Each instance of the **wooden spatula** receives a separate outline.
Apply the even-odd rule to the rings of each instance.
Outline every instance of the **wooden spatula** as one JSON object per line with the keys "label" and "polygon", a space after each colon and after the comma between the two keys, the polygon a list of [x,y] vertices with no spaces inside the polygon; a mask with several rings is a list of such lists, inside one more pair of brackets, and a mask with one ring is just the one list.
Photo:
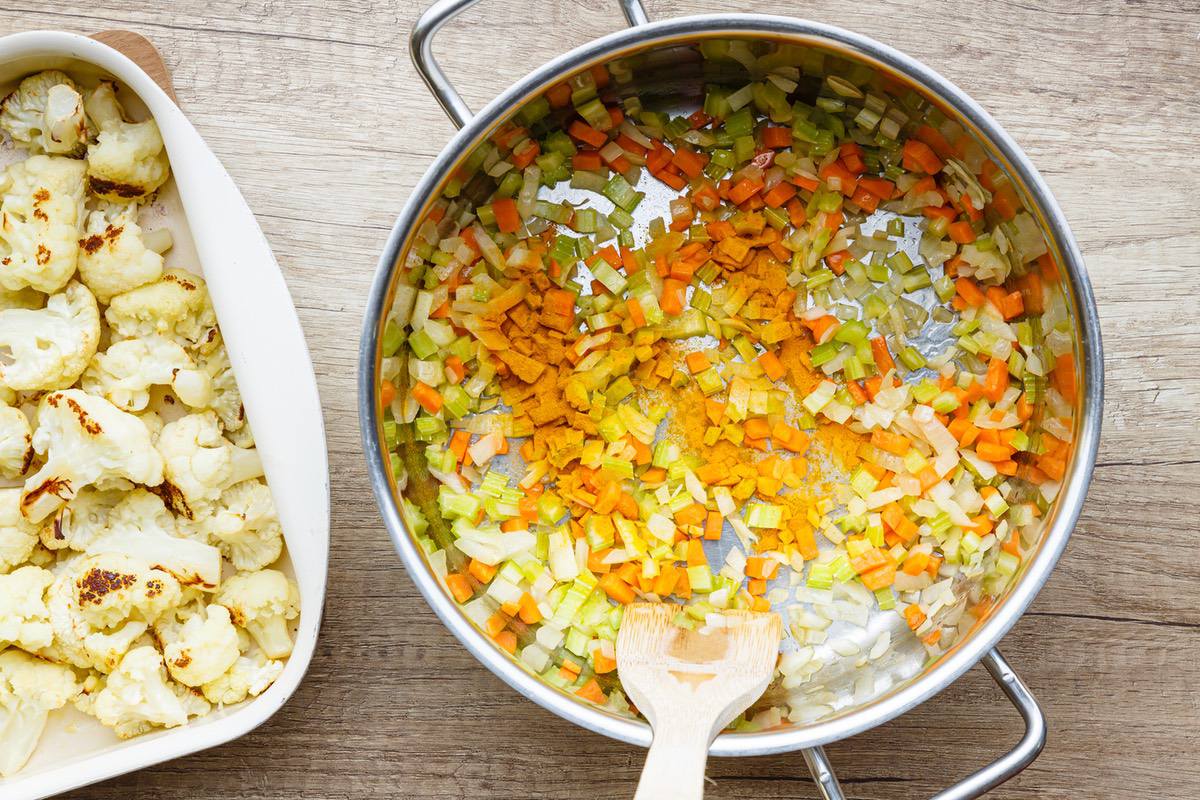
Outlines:
{"label": "wooden spatula", "polygon": [[125,30],[105,30],[89,36],[119,51],[133,61],[155,81],[166,93],[170,98],[178,103],[174,90],[170,73],[160,53],[150,41],[140,34]]}
{"label": "wooden spatula", "polygon": [[634,800],[700,800],[704,791],[704,773],[708,748],[719,732],[763,694],[772,679],[783,632],[779,615],[727,610],[720,615],[721,626],[709,625],[709,632],[689,631],[673,624],[678,605],[637,603],[625,607],[616,646],[618,670],[624,689],[653,727],[653,738]]}

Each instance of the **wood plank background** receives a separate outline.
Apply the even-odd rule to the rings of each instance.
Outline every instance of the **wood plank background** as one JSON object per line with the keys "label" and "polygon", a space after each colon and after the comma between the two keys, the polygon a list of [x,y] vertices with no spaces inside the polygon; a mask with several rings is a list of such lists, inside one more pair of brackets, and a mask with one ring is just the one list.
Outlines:
{"label": "wood plank background", "polygon": [[[361,311],[378,252],[407,193],[452,132],[407,57],[407,33],[426,0],[212,0],[200,3],[153,0],[0,2],[0,30],[130,28],[149,36],[166,55],[182,105],[240,185],[280,259],[307,332],[322,390],[333,473],[333,541],[328,603],[321,643],[305,684],[275,719],[236,743],[79,791],[79,800],[148,800],[161,797],[268,799],[628,798],[642,757],[639,751],[575,728],[523,700],[474,662],[437,623],[394,558],[371,496],[358,443],[354,382]],[[1104,441],[1087,508],[1065,557],[1035,606],[1004,641],[1005,654],[1039,696],[1050,719],[1049,745],[1034,767],[993,795],[999,798],[1200,797],[1197,731],[1200,636],[1200,564],[1194,544],[1200,461],[1200,321],[1200,233],[1194,205],[1200,191],[1200,7],[1195,0],[1014,0],[863,2],[855,0],[753,0],[736,10],[799,14],[866,33],[918,57],[963,87],[993,113],[1034,159],[1064,207],[1088,261],[1103,320],[1107,372]],[[925,798],[1015,742],[1020,723],[982,670],[976,669],[937,698],[899,720],[827,749],[852,798]],[[487,0],[443,32],[436,49],[469,103],[476,109],[520,75],[558,53],[624,24],[615,3],[604,0]],[[796,798],[816,796],[800,756],[790,756],[711,762],[709,798]],[[647,0],[651,18],[731,10],[729,0]]]}

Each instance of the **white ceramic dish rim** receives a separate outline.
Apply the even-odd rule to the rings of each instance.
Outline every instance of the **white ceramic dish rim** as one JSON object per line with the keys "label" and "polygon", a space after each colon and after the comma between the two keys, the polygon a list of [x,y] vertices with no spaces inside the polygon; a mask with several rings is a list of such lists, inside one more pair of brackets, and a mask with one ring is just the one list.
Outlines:
{"label": "white ceramic dish rim", "polygon": [[0,37],[0,65],[21,60],[82,61],[112,76],[141,99],[157,121],[171,161],[175,179],[208,286],[279,513],[301,597],[301,615],[293,652],[278,680],[263,694],[212,719],[199,718],[186,726],[135,738],[57,767],[0,780],[0,795],[6,800],[36,800],[228,742],[251,731],[271,717],[294,694],[312,659],[321,619],[327,573],[329,536],[329,480],[324,426],[312,363],[291,297],[265,237],[230,176],[179,108],[141,68],[115,49],[82,35],[52,31],[33,31]]}

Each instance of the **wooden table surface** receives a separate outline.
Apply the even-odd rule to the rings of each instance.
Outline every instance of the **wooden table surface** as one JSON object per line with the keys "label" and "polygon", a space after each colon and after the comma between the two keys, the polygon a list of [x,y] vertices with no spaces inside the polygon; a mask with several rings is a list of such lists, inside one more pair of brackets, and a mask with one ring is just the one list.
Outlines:
{"label": "wooden table surface", "polygon": [[[181,104],[240,185],[285,270],[312,349],[324,404],[332,474],[333,532],[328,599],[321,640],[305,683],[275,719],[237,742],[76,792],[89,800],[149,800],[162,797],[270,799],[629,798],[643,752],[576,728],[525,701],[476,663],[435,620],[394,556],[367,484],[355,411],[355,356],[364,299],[384,239],[408,192],[451,134],[451,126],[419,81],[407,57],[407,33],[427,0],[23,1],[0,4],[0,30],[133,28],[155,41],[172,70]],[[1196,555],[1200,390],[1200,232],[1195,209],[1200,187],[1200,9],[1195,0],[902,2],[752,0],[744,8],[725,0],[647,0],[651,18],[736,9],[798,14],[865,33],[919,58],[965,89],[998,118],[1037,164],[1065,209],[1088,263],[1103,322],[1107,373],[1104,438],[1087,506],[1069,548],[1035,605],[1003,642],[1004,653],[1042,701],[1050,722],[1049,744],[1030,770],[992,795],[999,798],[1200,797],[1197,723],[1200,719],[1200,560]],[[893,722],[827,749],[851,798],[924,798],[996,756],[1020,735],[1017,715],[978,667],[938,697]],[[520,75],[563,51],[623,25],[615,0],[487,0],[444,31],[436,49],[469,103],[476,109]],[[710,798],[808,798],[816,794],[799,754],[710,762]]]}

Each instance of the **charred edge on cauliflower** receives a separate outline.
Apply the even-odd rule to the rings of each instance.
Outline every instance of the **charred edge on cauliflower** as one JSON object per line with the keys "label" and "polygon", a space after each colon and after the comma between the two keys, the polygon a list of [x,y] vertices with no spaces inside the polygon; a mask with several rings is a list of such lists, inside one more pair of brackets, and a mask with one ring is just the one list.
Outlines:
{"label": "charred edge on cauliflower", "polygon": [[140,198],[146,194],[144,188],[105,179],[94,176],[88,176],[89,187],[94,194],[115,196],[123,198]]}
{"label": "charred edge on cauliflower", "polygon": [[[91,417],[74,399],[66,397],[66,401],[69,409],[74,412],[78,419],[81,428],[90,435],[97,436],[104,432],[100,424]],[[65,397],[59,392],[46,397],[46,402],[50,405],[56,408],[59,406],[59,401]]]}
{"label": "charred edge on cauliflower", "polygon": [[96,253],[107,242],[112,242],[119,238],[124,230],[124,226],[116,226],[109,224],[103,234],[94,234],[84,239],[79,240],[79,246],[89,255]]}
{"label": "charred edge on cauliflower", "polygon": [[175,283],[188,291],[194,291],[198,288],[196,284],[181,276],[175,273],[169,273],[163,276],[163,278]]}
{"label": "charred edge on cauliflower", "polygon": [[181,573],[174,570],[167,565],[152,563],[150,568],[169,573],[182,585],[187,586],[194,586],[204,590],[215,590],[216,584],[206,581],[198,573]]}
{"label": "charred edge on cauliflower", "polygon": [[189,520],[194,520],[194,514],[180,489],[168,481],[164,480],[158,485],[144,487],[150,492],[160,498],[170,511]]}
{"label": "charred edge on cauliflower", "polygon": [[71,483],[69,479],[55,477],[51,476],[44,481],[38,486],[24,495],[21,500],[22,513],[25,514],[26,510],[34,507],[42,496],[53,495],[65,501],[74,496],[71,487]]}
{"label": "charred edge on cauliflower", "polygon": [[[105,596],[113,592],[129,588],[137,581],[136,576],[93,567],[76,582],[79,589],[79,604],[83,606],[89,603],[99,604]],[[147,581],[148,595],[151,584],[157,584],[160,593],[162,586],[160,581]]]}
{"label": "charred edge on cauliflower", "polygon": [[32,438],[31,434],[25,434],[26,449],[22,460],[21,475],[28,471],[35,457],[35,452],[32,443]]}

